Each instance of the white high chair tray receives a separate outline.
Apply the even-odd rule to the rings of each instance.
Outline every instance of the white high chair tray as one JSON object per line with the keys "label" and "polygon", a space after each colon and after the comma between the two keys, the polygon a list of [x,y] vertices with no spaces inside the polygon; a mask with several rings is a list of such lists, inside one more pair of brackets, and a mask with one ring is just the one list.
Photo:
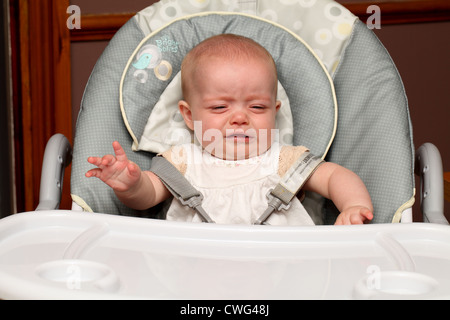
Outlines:
{"label": "white high chair tray", "polygon": [[331,226],[309,227],[288,227],[221,225],[183,223],[99,214],[65,211],[42,211],[14,215],[0,220],[0,298],[5,299],[255,299],[277,299],[432,298],[450,298],[450,228],[446,226],[423,224],[398,224],[339,227]]}

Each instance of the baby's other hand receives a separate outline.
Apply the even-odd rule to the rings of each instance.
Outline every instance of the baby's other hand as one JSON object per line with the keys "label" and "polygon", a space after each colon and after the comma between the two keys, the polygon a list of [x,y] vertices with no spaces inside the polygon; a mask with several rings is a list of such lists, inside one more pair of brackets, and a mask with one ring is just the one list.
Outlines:
{"label": "baby's other hand", "polygon": [[107,155],[103,157],[89,157],[88,162],[98,167],[90,170],[86,173],[86,177],[97,177],[116,191],[125,192],[129,190],[138,183],[141,173],[140,169],[137,165],[130,161],[128,159],[123,149],[119,143],[116,140],[113,144],[115,155]]}
{"label": "baby's other hand", "polygon": [[364,224],[364,223],[372,220],[373,218],[373,212],[366,207],[362,206],[354,206],[349,208],[348,208],[342,212],[341,213],[338,217],[335,223],[335,225],[345,225],[360,224]]}

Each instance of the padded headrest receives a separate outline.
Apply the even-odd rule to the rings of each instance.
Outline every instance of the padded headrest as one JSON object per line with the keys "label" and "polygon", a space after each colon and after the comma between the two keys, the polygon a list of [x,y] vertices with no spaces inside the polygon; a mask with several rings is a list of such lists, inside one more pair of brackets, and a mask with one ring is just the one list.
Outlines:
{"label": "padded headrest", "polygon": [[145,37],[137,47],[128,62],[123,74],[120,85],[120,102],[123,118],[129,132],[133,139],[133,150],[143,150],[156,153],[164,151],[172,143],[176,143],[177,139],[170,133],[187,131],[180,130],[184,125],[178,112],[177,101],[182,98],[179,82],[179,74],[182,60],[187,53],[200,42],[214,35],[228,33],[249,37],[259,43],[269,51],[277,64],[279,80],[279,98],[286,105],[290,106],[292,118],[288,108],[281,112],[278,121],[281,137],[297,145],[307,146],[316,155],[325,156],[335,135],[337,120],[337,104],[332,80],[327,70],[315,53],[298,35],[271,21],[244,14],[224,13],[203,13],[190,16],[177,20]]}

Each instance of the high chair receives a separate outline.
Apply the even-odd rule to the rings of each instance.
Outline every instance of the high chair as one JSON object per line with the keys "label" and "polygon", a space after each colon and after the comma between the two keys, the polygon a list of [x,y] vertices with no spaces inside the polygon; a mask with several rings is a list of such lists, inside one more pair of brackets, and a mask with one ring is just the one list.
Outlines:
{"label": "high chair", "polygon": [[[328,299],[425,298],[448,298],[450,293],[450,278],[447,274],[450,264],[450,232],[443,211],[443,174],[439,150],[428,142],[415,152],[407,100],[400,76],[387,51],[372,32],[343,6],[331,0],[279,0],[227,1],[163,0],[139,12],[117,32],[97,62],[86,86],[77,123],[73,149],[65,137],[58,133],[50,139],[44,156],[39,205],[33,214],[25,213],[0,220],[0,298],[35,298],[268,299],[324,298]],[[112,141],[119,140],[129,159],[145,170],[150,169],[155,155],[192,138],[177,110],[181,94],[179,70],[184,55],[202,40],[219,33],[233,33],[249,37],[263,45],[272,55],[277,64],[279,79],[278,97],[283,106],[277,117],[281,143],[307,146],[313,154],[327,161],[335,162],[356,172],[366,184],[374,205],[375,218],[370,225],[337,227],[332,225],[339,214],[333,204],[313,194],[306,194],[305,205],[318,227],[287,227],[196,224],[164,221],[164,205],[140,212],[125,207],[115,196],[112,190],[97,179],[86,179],[85,174],[91,167],[86,158],[113,153]],[[72,211],[58,210],[64,169],[72,161],[71,190],[73,202]],[[425,224],[412,222],[412,207],[416,193],[414,171],[421,177],[420,198]]]}

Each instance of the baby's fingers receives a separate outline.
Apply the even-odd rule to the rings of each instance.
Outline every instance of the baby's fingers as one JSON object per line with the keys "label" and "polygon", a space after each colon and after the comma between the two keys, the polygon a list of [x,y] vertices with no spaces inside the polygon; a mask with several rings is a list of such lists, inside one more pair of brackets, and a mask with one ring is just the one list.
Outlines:
{"label": "baby's fingers", "polygon": [[106,155],[102,158],[101,163],[99,166],[101,168],[103,168],[114,165],[114,164],[117,160],[114,156],[110,155]]}
{"label": "baby's fingers", "polygon": [[90,157],[86,160],[91,164],[97,166],[99,166],[101,164],[102,158],[98,157]]}
{"label": "baby's fingers", "polygon": [[130,162],[127,167],[130,175],[135,177],[139,177],[141,173],[140,167],[135,164],[136,163]]}
{"label": "baby's fingers", "polygon": [[363,224],[365,219],[364,218],[362,215],[352,215],[351,217],[350,215],[349,221],[350,223],[348,224],[354,225]]}
{"label": "baby's fingers", "polygon": [[113,143],[113,148],[118,161],[126,161],[128,160],[126,154],[124,150],[121,146],[119,142],[115,141]]}
{"label": "baby's fingers", "polygon": [[374,217],[373,213],[369,210],[367,210],[367,211],[363,213],[363,214],[366,219],[371,221]]}
{"label": "baby's fingers", "polygon": [[360,212],[360,215],[364,222],[367,220],[371,221],[374,217],[373,212],[367,208],[362,208]]}
{"label": "baby's fingers", "polygon": [[99,158],[101,157],[90,157],[88,158],[88,162],[100,168],[104,168],[108,166],[112,165],[116,162],[116,158],[114,156],[110,155],[106,155],[106,156]]}
{"label": "baby's fingers", "polygon": [[350,223],[349,219],[344,215],[340,214],[342,215],[339,215],[335,223],[335,225],[349,225]]}
{"label": "baby's fingers", "polygon": [[96,169],[92,169],[87,172],[86,173],[85,175],[87,178],[94,177],[100,178],[101,176],[101,171],[102,173],[101,169],[95,168]]}

